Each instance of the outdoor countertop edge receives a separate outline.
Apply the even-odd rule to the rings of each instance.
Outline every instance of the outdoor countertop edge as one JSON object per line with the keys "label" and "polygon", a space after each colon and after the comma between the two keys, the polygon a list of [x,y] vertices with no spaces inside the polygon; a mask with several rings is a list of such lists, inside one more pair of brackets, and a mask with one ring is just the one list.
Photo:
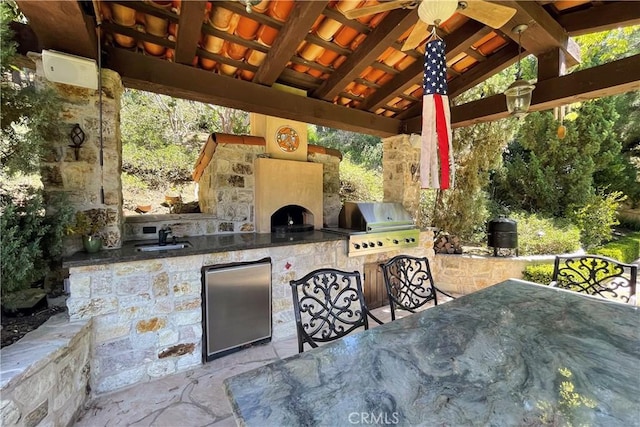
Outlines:
{"label": "outdoor countertop edge", "polygon": [[239,233],[215,235],[186,237],[178,239],[179,243],[186,241],[192,245],[188,248],[147,252],[137,251],[137,245],[154,243],[150,240],[125,242],[120,249],[105,249],[93,254],[80,251],[63,258],[62,267],[68,268],[124,262],[140,261],[152,259],[188,256],[221,252],[238,251],[263,248],[346,240],[346,236],[314,230],[314,231],[281,235],[274,233]]}

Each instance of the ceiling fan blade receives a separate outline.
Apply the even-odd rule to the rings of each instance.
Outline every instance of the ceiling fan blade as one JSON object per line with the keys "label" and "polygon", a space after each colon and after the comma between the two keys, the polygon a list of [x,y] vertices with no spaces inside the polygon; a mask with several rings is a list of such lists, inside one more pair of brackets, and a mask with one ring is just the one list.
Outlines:
{"label": "ceiling fan blade", "polygon": [[403,51],[414,49],[420,44],[420,42],[426,38],[428,28],[428,24],[421,20],[418,20],[413,29],[405,41],[401,49]]}
{"label": "ceiling fan blade", "polygon": [[503,26],[516,14],[516,10],[510,7],[484,1],[480,0],[467,0],[464,2],[460,2],[466,4],[466,8],[459,7],[457,12],[463,15],[496,29]]}
{"label": "ceiling fan blade", "polygon": [[394,9],[403,7],[406,5],[413,3],[413,1],[409,0],[393,0],[391,1],[384,2],[377,5],[359,8],[350,10],[343,13],[346,18],[351,19],[355,19],[360,17],[374,14]]}

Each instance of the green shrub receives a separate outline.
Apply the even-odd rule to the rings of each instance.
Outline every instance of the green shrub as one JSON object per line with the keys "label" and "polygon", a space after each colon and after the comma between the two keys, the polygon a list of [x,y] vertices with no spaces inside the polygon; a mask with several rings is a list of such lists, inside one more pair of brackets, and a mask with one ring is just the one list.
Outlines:
{"label": "green shrub", "polygon": [[574,210],[572,214],[572,221],[581,229],[581,242],[584,248],[588,251],[611,238],[614,226],[619,224],[616,213],[620,204],[626,197],[620,192],[616,192],[604,195],[594,195],[590,197],[584,205]]}
{"label": "green shrub", "polygon": [[511,218],[517,221],[518,233],[518,246],[520,255],[533,255],[554,254],[571,253],[580,249],[580,232],[577,227],[566,220],[560,219],[544,218],[540,216],[524,213],[515,213],[511,215]]}
{"label": "green shrub", "polygon": [[592,251],[595,254],[605,256],[627,263],[631,263],[640,257],[640,233],[636,233],[608,243]]}
{"label": "green shrub", "polygon": [[526,267],[523,272],[523,279],[533,282],[543,284],[548,284],[552,281],[554,266],[554,264],[539,264],[537,265],[530,265]]}
{"label": "green shrub", "polygon": [[62,197],[52,198],[46,202],[49,212],[45,213],[45,205],[42,191],[31,188],[27,188],[20,192],[0,195],[0,229],[1,241],[0,262],[0,292],[3,297],[9,293],[28,288],[43,278],[62,253],[62,241],[65,231],[71,222],[72,214],[72,208],[66,203]]}

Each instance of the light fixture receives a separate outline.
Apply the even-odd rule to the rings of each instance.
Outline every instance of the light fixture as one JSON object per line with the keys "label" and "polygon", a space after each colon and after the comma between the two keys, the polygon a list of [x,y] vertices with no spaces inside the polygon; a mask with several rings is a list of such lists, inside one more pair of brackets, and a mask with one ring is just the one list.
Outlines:
{"label": "light fixture", "polygon": [[516,81],[509,86],[504,92],[506,98],[507,108],[510,114],[518,118],[524,117],[528,111],[531,103],[532,92],[536,86],[521,78],[521,61],[522,47],[520,42],[521,34],[529,27],[524,23],[513,28],[512,32],[517,33],[518,35],[518,59],[516,77]]}
{"label": "light fixture", "polygon": [[85,139],[85,132],[81,129],[80,125],[76,123],[71,130],[69,136],[72,143],[69,147],[74,149],[75,157],[75,161],[79,160],[79,151]]}
{"label": "light fixture", "polygon": [[437,26],[441,23],[444,22],[455,13],[458,7],[458,0],[440,0],[438,1],[422,1],[418,8],[418,14],[421,20],[431,25]]}

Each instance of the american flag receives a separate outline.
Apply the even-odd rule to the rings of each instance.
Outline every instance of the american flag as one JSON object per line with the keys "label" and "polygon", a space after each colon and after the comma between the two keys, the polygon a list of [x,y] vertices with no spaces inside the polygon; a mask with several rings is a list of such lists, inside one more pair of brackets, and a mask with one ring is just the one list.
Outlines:
{"label": "american flag", "polygon": [[450,112],[447,91],[445,45],[443,40],[435,35],[429,39],[426,45],[424,68],[423,93],[422,129],[421,166],[421,187],[445,189],[453,187],[455,175],[452,142],[452,133],[450,123]]}

